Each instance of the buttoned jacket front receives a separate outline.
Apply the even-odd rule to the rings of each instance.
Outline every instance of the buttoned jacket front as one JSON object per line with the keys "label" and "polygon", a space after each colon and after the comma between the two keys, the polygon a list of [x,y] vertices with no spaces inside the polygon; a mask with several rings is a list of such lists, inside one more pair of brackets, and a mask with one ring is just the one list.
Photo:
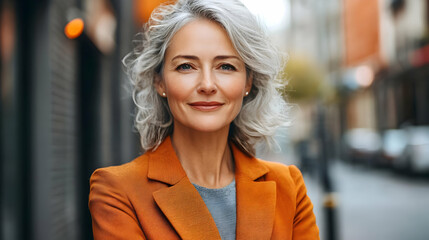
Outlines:
{"label": "buttoned jacket front", "polygon": [[[167,137],[157,150],[148,152],[132,161],[123,165],[98,169],[93,173],[90,182],[89,206],[92,217],[94,240],[122,239],[160,239],[164,240],[173,239],[200,240],[221,239],[211,214],[197,191],[188,178],[178,159],[172,146],[170,137]],[[312,204],[306,193],[306,189],[300,171],[294,166],[286,166],[282,164],[268,162],[250,157],[239,150],[235,145],[231,144],[235,165],[237,216],[236,239],[251,239],[314,240],[319,239],[319,233],[316,224]]]}

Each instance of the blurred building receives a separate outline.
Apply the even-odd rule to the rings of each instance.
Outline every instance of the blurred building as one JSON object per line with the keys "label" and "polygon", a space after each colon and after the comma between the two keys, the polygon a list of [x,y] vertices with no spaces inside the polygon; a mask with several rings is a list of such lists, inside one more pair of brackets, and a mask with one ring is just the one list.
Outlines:
{"label": "blurred building", "polygon": [[429,91],[428,73],[429,65],[429,1],[424,0],[414,1],[392,1],[388,9],[390,14],[389,18],[390,24],[392,29],[388,37],[393,40],[393,44],[392,52],[387,60],[390,65],[380,73],[373,86],[377,101],[377,126],[381,130],[400,128],[409,125],[417,126],[422,125],[429,125]]}
{"label": "blurred building", "polygon": [[[343,135],[351,129],[363,128],[382,133],[385,129],[395,129],[410,125],[429,125],[428,104],[429,100],[428,77],[428,63],[429,1],[425,0],[408,1],[404,0],[355,0],[305,1],[289,0],[291,8],[291,21],[286,40],[291,55],[290,62],[304,58],[309,62],[307,69],[318,69],[321,84],[308,84],[307,88],[321,88],[318,93],[306,99],[291,99],[299,104],[298,118],[303,120],[298,121],[303,127],[297,127],[297,140],[308,139],[315,135],[317,123],[314,116],[319,111],[321,105],[326,113],[326,128],[331,157],[339,157]],[[293,73],[290,81],[292,96],[294,90]],[[326,86],[336,89],[333,95],[331,90],[326,91]],[[318,105],[321,100],[324,104]],[[302,78],[296,80],[303,82]]]}
{"label": "blurred building", "polygon": [[[421,157],[424,145],[415,146],[403,137],[410,131],[411,140],[415,134],[408,129],[423,132],[429,125],[429,0],[329,0],[325,1],[309,0],[288,0],[291,8],[290,23],[285,39],[290,55],[289,62],[286,68],[286,77],[289,83],[286,92],[294,106],[293,116],[295,121],[291,136],[295,143],[302,171],[317,169],[325,192],[333,191],[337,183],[329,181],[329,161],[334,159],[349,160],[359,159],[372,164],[389,163],[392,167],[393,157],[402,166],[413,166],[411,158],[420,159],[414,163],[426,161],[427,166],[429,158]],[[336,215],[328,210],[318,219],[322,237],[334,240],[340,225],[335,224],[335,220],[329,223],[329,218]],[[425,132],[421,136],[420,142],[427,141],[429,135]],[[386,154],[386,145],[395,156]],[[325,211],[330,206],[324,202]]]}
{"label": "blurred building", "polygon": [[[402,0],[380,1],[369,10],[370,4],[366,4],[362,1],[347,0],[345,6],[345,23],[346,41],[346,57],[344,63],[342,97],[345,104],[343,109],[344,115],[345,131],[352,132],[356,129],[364,129],[369,132],[366,136],[373,135],[372,139],[377,139],[372,146],[364,147],[367,153],[366,160],[372,163],[386,162],[377,154],[384,154],[383,144],[387,144],[391,140],[386,133],[398,130],[411,134],[410,129],[429,125],[428,101],[429,103],[428,60],[429,1],[425,0],[409,1]],[[388,163],[396,165],[399,160],[409,162],[403,166],[412,165],[414,160],[409,160],[415,152],[404,152],[397,155],[398,160],[390,159]],[[359,15],[355,13],[356,7],[362,8],[361,12],[366,13],[373,11],[371,15]],[[359,27],[352,24],[368,26],[361,30],[367,32],[359,32]],[[409,139],[414,138],[410,134]]]}
{"label": "blurred building", "polygon": [[[0,137],[0,172],[0,217],[0,239],[92,239],[91,222],[87,205],[90,174],[98,167],[117,164],[131,160],[139,154],[138,137],[133,131],[132,102],[121,60],[131,49],[133,36],[140,24],[132,13],[137,1],[101,0],[1,0],[0,5],[1,46]],[[74,39],[66,38],[65,27],[74,18],[84,19],[84,32]]]}

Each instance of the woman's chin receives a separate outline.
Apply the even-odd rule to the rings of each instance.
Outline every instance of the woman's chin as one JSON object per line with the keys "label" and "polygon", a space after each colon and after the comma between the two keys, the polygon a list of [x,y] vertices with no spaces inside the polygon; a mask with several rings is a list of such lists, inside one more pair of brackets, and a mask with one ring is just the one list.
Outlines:
{"label": "woman's chin", "polygon": [[186,124],[188,128],[190,128],[198,132],[203,132],[208,133],[219,132],[223,130],[228,130],[231,122],[227,121],[202,119],[200,120],[195,120],[187,124]]}

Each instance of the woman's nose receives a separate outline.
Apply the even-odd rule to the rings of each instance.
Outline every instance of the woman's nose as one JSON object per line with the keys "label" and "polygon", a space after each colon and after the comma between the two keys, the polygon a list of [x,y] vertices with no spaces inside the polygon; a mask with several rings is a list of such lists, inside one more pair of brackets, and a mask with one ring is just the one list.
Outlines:
{"label": "woman's nose", "polygon": [[215,94],[217,91],[217,87],[215,81],[215,77],[212,71],[203,71],[200,77],[200,82],[197,91],[202,94]]}

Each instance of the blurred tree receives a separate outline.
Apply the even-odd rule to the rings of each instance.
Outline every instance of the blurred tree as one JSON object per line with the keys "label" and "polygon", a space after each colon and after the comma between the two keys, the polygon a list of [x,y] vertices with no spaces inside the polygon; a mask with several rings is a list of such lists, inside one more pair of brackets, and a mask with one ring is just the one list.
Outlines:
{"label": "blurred tree", "polygon": [[319,98],[330,101],[335,97],[335,89],[325,80],[325,73],[314,63],[305,57],[294,55],[289,60],[282,74],[282,78],[287,82],[287,86],[283,90],[284,95],[289,97],[293,102],[308,101],[315,100]]}

